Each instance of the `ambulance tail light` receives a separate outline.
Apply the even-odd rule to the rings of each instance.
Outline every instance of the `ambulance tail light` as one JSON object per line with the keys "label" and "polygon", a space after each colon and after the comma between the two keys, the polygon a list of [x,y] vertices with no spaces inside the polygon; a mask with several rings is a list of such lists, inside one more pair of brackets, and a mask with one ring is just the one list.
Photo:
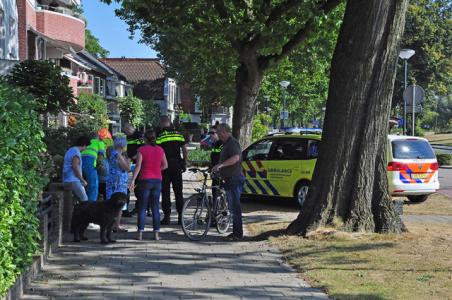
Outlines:
{"label": "ambulance tail light", "polygon": [[439,169],[439,164],[436,162],[435,162],[431,164],[430,167],[431,170],[436,171]]}
{"label": "ambulance tail light", "polygon": [[387,170],[390,171],[400,171],[407,170],[409,169],[407,164],[402,163],[398,162],[390,162],[388,165]]}

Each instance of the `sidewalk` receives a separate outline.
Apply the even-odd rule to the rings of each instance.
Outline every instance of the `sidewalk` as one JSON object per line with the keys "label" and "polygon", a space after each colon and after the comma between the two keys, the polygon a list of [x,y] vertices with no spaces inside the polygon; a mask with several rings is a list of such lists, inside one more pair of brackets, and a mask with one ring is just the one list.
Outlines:
{"label": "sidewalk", "polygon": [[[162,241],[151,241],[151,226],[147,225],[143,241],[134,241],[134,232],[117,234],[118,243],[105,246],[100,245],[97,231],[89,231],[89,241],[81,243],[71,243],[71,236],[66,236],[64,246],[50,258],[39,278],[33,282],[23,299],[183,299],[328,299],[327,295],[316,289],[311,288],[306,282],[299,278],[297,273],[281,261],[281,255],[266,242],[224,242],[213,228],[204,242],[189,242],[178,226],[162,227]],[[124,219],[129,230],[134,230],[136,218]],[[255,217],[245,214],[245,223],[252,221]]]}

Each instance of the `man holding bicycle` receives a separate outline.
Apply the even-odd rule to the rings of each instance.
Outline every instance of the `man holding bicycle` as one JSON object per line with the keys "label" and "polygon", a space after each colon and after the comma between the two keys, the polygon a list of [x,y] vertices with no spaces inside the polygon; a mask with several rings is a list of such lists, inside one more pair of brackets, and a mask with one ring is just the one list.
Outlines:
{"label": "man holding bicycle", "polygon": [[242,150],[239,143],[231,134],[231,130],[228,124],[218,124],[216,130],[218,135],[223,144],[223,148],[220,154],[220,163],[213,167],[212,172],[219,172],[225,182],[224,189],[225,189],[228,202],[229,209],[232,215],[233,221],[233,233],[227,237],[230,240],[239,240],[243,239],[242,210],[240,201],[240,197],[245,179],[243,175],[241,163],[242,163]]}

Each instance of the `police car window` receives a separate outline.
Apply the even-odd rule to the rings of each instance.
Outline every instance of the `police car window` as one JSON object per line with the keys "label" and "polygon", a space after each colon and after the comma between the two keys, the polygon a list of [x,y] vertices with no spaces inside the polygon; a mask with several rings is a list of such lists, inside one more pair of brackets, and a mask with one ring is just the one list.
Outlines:
{"label": "police car window", "polygon": [[308,159],[314,159],[318,157],[318,153],[319,141],[315,140],[309,140],[308,151]]}
{"label": "police car window", "polygon": [[268,156],[272,145],[272,141],[268,140],[264,140],[252,145],[247,149],[245,159],[248,160],[264,160],[268,159]]}
{"label": "police car window", "polygon": [[393,157],[400,159],[434,159],[435,155],[429,143],[423,140],[394,140],[392,144]]}
{"label": "police car window", "polygon": [[306,155],[306,139],[289,138],[291,139],[278,139],[274,144],[271,152],[270,159],[275,160],[301,160],[305,159]]}

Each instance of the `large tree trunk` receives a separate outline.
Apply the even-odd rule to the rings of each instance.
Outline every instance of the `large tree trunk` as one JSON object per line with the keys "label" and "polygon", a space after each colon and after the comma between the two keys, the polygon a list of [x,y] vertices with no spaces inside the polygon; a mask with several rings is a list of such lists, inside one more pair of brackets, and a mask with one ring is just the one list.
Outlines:
{"label": "large tree trunk", "polygon": [[253,63],[247,63],[249,64],[242,63],[236,72],[236,94],[233,113],[233,126],[232,130],[233,136],[237,138],[242,146],[244,147],[250,144],[252,133],[252,122],[256,109],[256,101],[263,78],[263,71],[257,66],[257,59],[255,59]]}
{"label": "large tree trunk", "polygon": [[337,217],[343,224],[344,229],[352,231],[390,232],[397,233],[405,230],[403,223],[395,212],[388,192],[386,172],[386,151],[389,115],[398,53],[398,42],[403,31],[407,0],[348,0],[344,19],[333,58],[323,140],[308,197],[298,217],[288,228],[288,232],[294,234],[304,234],[320,226],[332,224]]}

